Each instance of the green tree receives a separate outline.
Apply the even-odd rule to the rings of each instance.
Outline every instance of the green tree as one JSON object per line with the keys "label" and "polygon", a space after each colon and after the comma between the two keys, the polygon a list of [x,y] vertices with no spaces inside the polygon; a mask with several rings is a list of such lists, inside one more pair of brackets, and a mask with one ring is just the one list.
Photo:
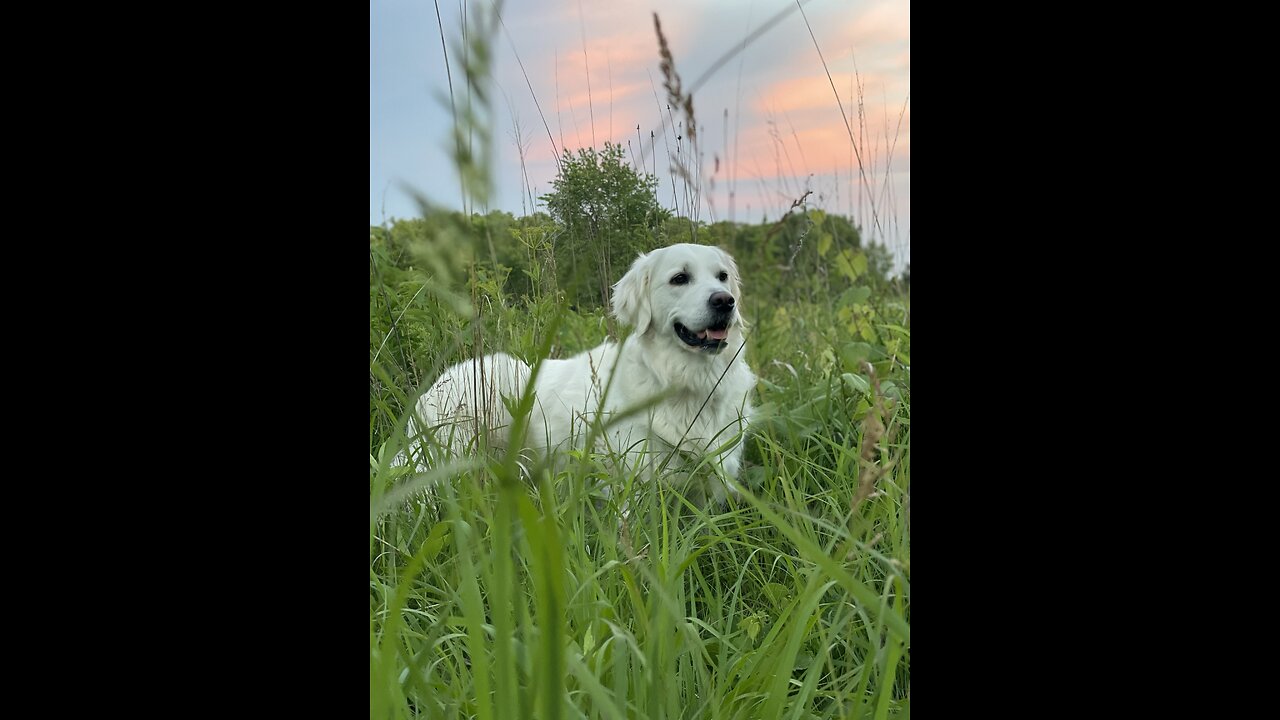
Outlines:
{"label": "green tree", "polygon": [[555,245],[555,263],[560,284],[576,304],[590,306],[607,303],[610,286],[626,269],[638,253],[657,246],[658,228],[671,213],[659,205],[656,196],[657,180],[655,176],[638,172],[625,160],[623,147],[607,142],[601,152],[591,148],[580,149],[576,155],[566,149],[562,158],[560,173],[553,182],[553,190],[542,197],[550,214],[562,231]]}
{"label": "green tree", "polygon": [[865,250],[868,260],[868,274],[878,287],[883,285],[889,281],[892,271],[893,258],[892,254],[886,245],[872,242],[866,246]]}

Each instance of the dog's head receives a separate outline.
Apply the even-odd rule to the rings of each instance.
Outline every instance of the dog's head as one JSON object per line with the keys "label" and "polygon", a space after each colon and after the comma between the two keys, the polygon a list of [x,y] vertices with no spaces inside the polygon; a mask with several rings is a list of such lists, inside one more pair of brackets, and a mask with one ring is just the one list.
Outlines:
{"label": "dog's head", "polygon": [[690,244],[678,244],[640,255],[630,269],[614,287],[613,314],[622,323],[635,326],[635,335],[643,336],[669,337],[681,347],[694,352],[719,353],[729,344],[729,333],[735,332],[742,323],[738,307],[741,295],[740,280],[736,263],[727,253],[715,247]]}

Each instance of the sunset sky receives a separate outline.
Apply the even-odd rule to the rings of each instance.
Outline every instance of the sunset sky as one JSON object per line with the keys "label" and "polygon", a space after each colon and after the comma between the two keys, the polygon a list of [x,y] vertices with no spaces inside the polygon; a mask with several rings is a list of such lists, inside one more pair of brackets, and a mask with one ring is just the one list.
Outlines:
{"label": "sunset sky", "polygon": [[[494,43],[494,195],[488,207],[527,215],[530,201],[549,191],[556,171],[553,147],[574,150],[611,141],[638,151],[637,124],[646,147],[655,132],[659,202],[674,208],[669,154],[676,154],[676,132],[663,133],[667,105],[652,15],[656,11],[686,90],[715,62],[783,10],[793,10],[710,76],[692,93],[702,166],[698,219],[757,223],[778,218],[809,188],[808,206],[852,217],[867,237],[890,246],[900,267],[910,260],[910,3],[902,0],[811,0],[802,7],[832,78],[830,82],[795,0],[508,0],[501,6],[504,25]],[[438,205],[461,208],[459,181],[450,159],[452,117],[435,3],[422,0],[370,0],[370,223],[420,214],[405,187],[416,189]],[[440,0],[456,100],[466,100],[453,40],[461,34],[460,0]],[[842,105],[861,153],[866,180],[860,176]],[[529,186],[523,181],[514,125],[519,123]],[[684,214],[684,182],[676,177],[676,196]],[[862,123],[859,116],[854,63],[862,89]],[[647,152],[643,165],[652,172],[656,153]],[[551,133],[550,140],[534,101],[535,94]],[[517,62],[518,54],[528,74],[532,93]],[[686,132],[682,152],[690,154]]]}

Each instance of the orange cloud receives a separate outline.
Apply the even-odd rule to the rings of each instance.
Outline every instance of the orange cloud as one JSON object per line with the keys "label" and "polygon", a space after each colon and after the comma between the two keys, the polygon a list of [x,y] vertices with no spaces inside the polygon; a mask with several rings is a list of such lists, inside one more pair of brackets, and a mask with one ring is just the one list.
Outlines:
{"label": "orange cloud", "polygon": [[910,32],[910,20],[909,11],[898,1],[872,3],[841,27],[840,39],[846,45],[853,44],[856,50],[858,46],[869,46],[908,41]]}
{"label": "orange cloud", "polygon": [[[726,217],[729,175],[736,175],[736,214],[741,221],[747,203],[757,211],[781,212],[807,188],[813,189],[812,206],[849,207],[851,146],[840,105],[858,137],[859,125],[855,79],[863,86],[864,135],[858,149],[870,174],[882,185],[892,142],[892,182],[909,199],[910,111],[902,106],[909,93],[909,13],[900,2],[877,2],[856,11],[805,6],[832,77],[829,81],[807,32],[796,16],[763,38],[744,54],[745,74],[739,81],[730,77],[737,62],[700,89],[693,100],[700,125],[704,198],[715,203],[717,216]],[[657,145],[643,161],[646,170],[656,167],[663,190],[669,189],[675,132],[663,139],[660,128],[668,119],[651,13],[597,0],[581,0],[586,34],[585,59],[578,0],[563,0],[512,31],[555,144],[561,151],[612,140],[635,152],[657,131]],[[669,0],[655,0],[670,47],[686,85],[731,43],[734,34],[723,32],[730,20],[718,3],[715,9],[694,1],[700,12],[671,9]],[[505,75],[502,83],[520,110],[523,135],[530,140],[525,157],[530,180],[545,192],[556,170],[546,129],[531,105],[523,76]],[[505,138],[503,154],[515,157],[514,144]],[[726,137],[723,116],[726,107],[731,112]],[[740,118],[735,94],[741,81]],[[738,148],[737,167],[732,166],[735,144]],[[731,16],[745,26],[746,17]],[[758,11],[752,23],[765,17]]]}
{"label": "orange cloud", "polygon": [[861,85],[864,108],[869,112],[872,107],[879,109],[887,98],[891,107],[896,102],[899,107],[906,94],[897,91],[902,80],[894,76],[862,73],[832,73],[830,79],[823,73],[819,72],[776,82],[768,87],[755,105],[758,110],[791,111],[816,108],[830,108],[838,114],[838,108],[842,105],[847,109],[858,102],[859,84]]}

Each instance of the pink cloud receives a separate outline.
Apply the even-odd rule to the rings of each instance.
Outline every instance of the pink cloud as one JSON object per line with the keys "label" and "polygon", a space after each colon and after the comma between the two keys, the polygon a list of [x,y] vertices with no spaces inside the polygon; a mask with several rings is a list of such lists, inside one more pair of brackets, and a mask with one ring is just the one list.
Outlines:
{"label": "pink cloud", "polygon": [[[882,180],[890,142],[899,133],[893,155],[894,185],[909,199],[910,107],[898,122],[909,90],[909,9],[899,2],[877,2],[855,11],[812,2],[805,9],[840,97],[837,101],[809,34],[797,16],[790,17],[711,78],[693,98],[702,135],[704,197],[714,200],[717,216],[726,218],[729,173],[737,174],[737,214],[740,221],[748,201],[756,211],[781,212],[808,182],[830,202],[847,205],[851,142],[838,104],[843,104],[857,136],[858,110],[850,108],[855,63],[864,92],[867,137],[860,148],[869,171]],[[636,150],[638,124],[643,144],[668,118],[650,9],[592,0],[578,0],[561,0],[549,8],[520,10],[528,19],[518,26],[510,16],[508,22],[554,141],[561,151],[612,140]],[[685,85],[700,76],[716,57],[773,12],[756,7],[750,19],[723,3],[653,1]],[[545,193],[555,172],[553,150],[518,67],[511,61],[500,81],[520,114],[523,133],[530,141],[525,157],[531,182]],[[656,163],[662,189],[669,190],[671,136],[656,143]],[[514,144],[504,135],[503,156],[515,158]],[[583,23],[590,71],[590,90],[584,65]],[[743,62],[740,107],[737,100],[739,60]],[[738,146],[738,167],[731,167],[734,144]],[[730,114],[728,138],[723,126],[726,107]],[[654,168],[655,157],[647,156],[644,167]]]}

